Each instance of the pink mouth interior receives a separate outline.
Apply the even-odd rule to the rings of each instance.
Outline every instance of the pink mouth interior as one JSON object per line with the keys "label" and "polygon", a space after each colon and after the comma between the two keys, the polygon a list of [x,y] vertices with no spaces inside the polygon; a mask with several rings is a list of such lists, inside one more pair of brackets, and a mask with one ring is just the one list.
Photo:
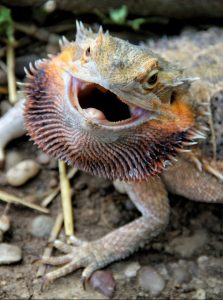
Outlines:
{"label": "pink mouth interior", "polygon": [[149,113],[142,108],[130,106],[123,102],[113,93],[96,84],[92,83],[84,82],[75,78],[71,78],[71,88],[70,93],[77,95],[74,97],[69,97],[74,99],[74,105],[78,110],[81,113],[87,118],[112,125],[112,123],[117,124],[125,124],[130,123],[139,118],[146,113],[147,114]]}

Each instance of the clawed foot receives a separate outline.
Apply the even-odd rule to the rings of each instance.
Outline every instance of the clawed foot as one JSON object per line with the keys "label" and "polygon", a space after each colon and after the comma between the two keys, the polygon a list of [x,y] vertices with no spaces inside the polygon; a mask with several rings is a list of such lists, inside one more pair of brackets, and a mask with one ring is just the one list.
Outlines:
{"label": "clawed foot", "polygon": [[44,285],[56,279],[66,275],[80,268],[84,268],[81,278],[82,283],[84,287],[86,282],[90,277],[94,271],[98,269],[103,267],[104,265],[103,259],[101,259],[99,243],[97,242],[88,242],[80,240],[72,236],[70,239],[72,245],[67,244],[59,240],[55,240],[53,244],[55,248],[66,254],[60,256],[54,257],[42,257],[40,261],[41,263],[55,266],[59,266],[63,265],[63,266],[55,270],[48,273],[44,276]]}

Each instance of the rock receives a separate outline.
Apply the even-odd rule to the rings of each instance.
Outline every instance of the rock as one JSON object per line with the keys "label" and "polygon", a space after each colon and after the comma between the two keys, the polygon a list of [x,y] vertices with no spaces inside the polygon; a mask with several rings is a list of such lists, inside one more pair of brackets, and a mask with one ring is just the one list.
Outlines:
{"label": "rock", "polygon": [[126,192],[126,190],[124,185],[120,180],[117,180],[113,181],[114,188],[120,193],[123,194],[127,193]]}
{"label": "rock", "polygon": [[189,258],[193,256],[195,252],[196,252],[206,244],[208,240],[207,232],[204,230],[196,230],[192,236],[179,236],[171,240],[171,241],[165,248],[166,252],[179,255],[181,257],[185,258]]}
{"label": "rock", "polygon": [[204,290],[200,288],[201,289],[196,290],[196,292],[192,295],[192,299],[197,300],[205,300],[206,298],[206,294],[205,290]]}
{"label": "rock", "polygon": [[5,166],[6,170],[7,170],[16,165],[22,160],[21,154],[17,151],[13,150],[11,151],[7,151],[6,153]]}
{"label": "rock", "polygon": [[37,157],[37,159],[38,163],[42,165],[46,165],[49,164],[50,160],[49,154],[48,156],[46,153],[42,152],[40,152]]}
{"label": "rock", "polygon": [[145,266],[140,269],[138,277],[138,282],[141,288],[146,291],[150,292],[151,295],[156,296],[160,294],[165,287],[165,282],[162,276],[153,268],[149,266]]}
{"label": "rock", "polygon": [[47,238],[48,238],[51,232],[52,228],[54,224],[54,222],[53,218],[43,215],[41,215],[37,217],[32,221],[31,228],[31,233],[34,237]]}
{"label": "rock", "polygon": [[[10,110],[12,106],[11,105],[9,102],[10,101],[4,100],[0,102],[0,107],[1,115],[3,115],[9,111],[9,108]],[[1,81],[1,71],[0,73],[0,83]]]}
{"label": "rock", "polygon": [[8,215],[4,215],[4,214],[0,216],[0,231],[5,232],[9,230],[10,226],[10,217]]}
{"label": "rock", "polygon": [[24,184],[30,179],[37,175],[40,170],[40,168],[39,164],[32,160],[25,160],[12,167],[7,171],[6,176],[7,181],[10,185],[15,186],[20,186]]}
{"label": "rock", "polygon": [[192,277],[188,269],[187,268],[187,264],[185,263],[184,265],[180,264],[177,264],[175,263],[171,265],[171,277],[177,284],[181,284],[190,282],[192,278]]}
{"label": "rock", "polygon": [[20,261],[22,258],[22,253],[21,249],[17,246],[16,245],[12,245],[5,243],[0,243],[0,265],[7,264],[11,264]]}
{"label": "rock", "polygon": [[140,268],[140,264],[137,262],[133,262],[129,264],[127,264],[129,265],[125,268],[124,273],[127,278],[130,279],[136,276],[138,271]]}
{"label": "rock", "polygon": [[113,275],[111,271],[110,271],[99,270],[94,272],[89,281],[90,284],[92,288],[105,296],[109,298],[111,298],[114,292],[115,288],[115,281]]}

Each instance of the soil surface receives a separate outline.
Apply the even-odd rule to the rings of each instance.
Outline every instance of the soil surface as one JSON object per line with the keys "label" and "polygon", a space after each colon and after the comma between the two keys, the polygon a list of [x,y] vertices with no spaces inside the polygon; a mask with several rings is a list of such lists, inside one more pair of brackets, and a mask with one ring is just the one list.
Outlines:
{"label": "soil surface", "polygon": [[[179,299],[198,298],[200,294],[205,299],[221,299],[223,295],[223,266],[222,209],[221,205],[195,203],[175,196],[170,195],[171,210],[170,222],[165,232],[152,242],[147,244],[144,248],[123,261],[114,263],[106,269],[112,270],[116,283],[116,289],[114,297],[118,299],[164,298]],[[20,298],[45,299],[65,298],[80,299],[96,299],[105,297],[89,288],[84,292],[80,283],[81,270],[58,280],[41,289],[41,280],[36,280],[36,273],[39,265],[35,262],[43,252],[47,244],[47,238],[41,238],[33,237],[31,233],[31,227],[33,220],[41,214],[25,207],[12,205],[9,212],[12,222],[11,230],[4,235],[4,242],[20,246],[23,254],[22,262],[16,264],[1,266],[0,279],[0,299]],[[118,193],[110,182],[102,179],[95,178],[79,171],[72,180],[75,229],[76,234],[80,239],[93,240],[126,223],[139,216],[138,212],[125,195]],[[14,194],[26,197],[36,203],[50,192],[49,182],[58,179],[57,162],[51,159],[48,165],[42,166],[39,175],[20,188],[14,188],[2,183],[1,188]],[[151,266],[160,273],[165,281],[165,287],[157,297],[151,296],[149,292],[142,289],[138,281],[139,275],[129,278],[125,273],[126,268],[134,262],[138,262],[142,266]],[[8,151],[18,151],[22,158],[31,158],[35,160],[41,152],[24,137],[11,143],[8,147]],[[50,214],[54,219],[61,210],[59,195],[50,206]],[[0,202],[0,213],[5,209],[5,203]],[[3,182],[5,172],[1,171],[0,176]],[[179,251],[181,245],[184,249]],[[47,272],[53,268],[48,267]]]}

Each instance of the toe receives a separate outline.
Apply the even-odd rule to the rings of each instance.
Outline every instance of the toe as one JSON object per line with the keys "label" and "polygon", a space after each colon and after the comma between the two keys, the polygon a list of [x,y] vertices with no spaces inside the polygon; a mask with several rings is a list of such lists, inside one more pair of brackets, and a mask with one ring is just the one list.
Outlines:
{"label": "toe", "polygon": [[67,253],[71,253],[73,250],[73,246],[67,244],[59,240],[55,240],[53,244],[55,248],[56,248],[62,252]]}
{"label": "toe", "polygon": [[71,236],[70,236],[69,240],[72,245],[76,246],[80,246],[87,243],[86,241],[79,239],[73,235]]}
{"label": "toe", "polygon": [[64,266],[46,274],[45,277],[45,281],[48,282],[54,281],[56,279],[64,276],[80,268],[81,266],[79,264],[72,262],[70,262]]}
{"label": "toe", "polygon": [[72,255],[70,254],[66,254],[68,255],[63,255],[55,257],[44,257],[44,255],[41,259],[41,262],[45,264],[53,265],[57,266],[55,265],[62,265],[70,262],[72,258]]}

